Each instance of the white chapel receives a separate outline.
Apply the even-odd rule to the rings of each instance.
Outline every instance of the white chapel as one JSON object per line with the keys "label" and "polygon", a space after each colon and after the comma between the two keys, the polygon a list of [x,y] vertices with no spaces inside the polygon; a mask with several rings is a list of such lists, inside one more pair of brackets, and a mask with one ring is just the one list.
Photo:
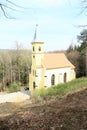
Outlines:
{"label": "white chapel", "polygon": [[32,60],[31,71],[29,75],[29,87],[30,91],[34,91],[32,90],[36,89],[51,87],[58,84],[67,82],[72,80],[75,79],[75,67],[67,58],[64,53],[45,53],[44,50],[44,42],[40,41],[38,37],[38,25],[36,25],[35,31],[34,38],[31,44],[32,44]]}

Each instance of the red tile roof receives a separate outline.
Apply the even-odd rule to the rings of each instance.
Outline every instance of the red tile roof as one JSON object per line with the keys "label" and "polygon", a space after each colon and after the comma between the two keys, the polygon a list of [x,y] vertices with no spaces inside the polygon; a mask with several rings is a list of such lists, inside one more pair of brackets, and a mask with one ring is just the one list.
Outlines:
{"label": "red tile roof", "polygon": [[49,69],[60,68],[64,68],[68,67],[74,69],[75,67],[67,58],[64,53],[46,53],[45,55],[44,53],[44,58],[42,62],[44,63],[42,64],[46,67],[45,68]]}

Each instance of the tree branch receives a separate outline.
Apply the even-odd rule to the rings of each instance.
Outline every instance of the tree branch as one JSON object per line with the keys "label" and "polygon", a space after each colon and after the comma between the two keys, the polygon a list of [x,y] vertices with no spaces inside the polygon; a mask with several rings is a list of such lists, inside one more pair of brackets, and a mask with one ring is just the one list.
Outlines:
{"label": "tree branch", "polygon": [[6,13],[1,3],[0,6],[0,7],[3,13],[6,18],[10,18],[6,15]]}
{"label": "tree branch", "polygon": [[87,8],[87,0],[82,0],[81,3],[81,5],[83,8],[81,12],[83,13]]}
{"label": "tree branch", "polygon": [[[4,0],[8,3],[6,4],[2,4],[4,3],[0,2],[0,6],[1,10],[6,18],[11,18],[13,17],[9,17],[7,13],[6,12],[6,8],[14,11],[19,11],[20,13],[20,10],[16,10],[19,8],[28,9],[26,8],[25,8],[14,3],[9,0]],[[15,10],[16,7],[18,8],[16,9]],[[12,6],[12,7],[11,8],[11,6]]]}
{"label": "tree branch", "polygon": [[7,2],[15,6],[16,7],[25,9],[27,9],[14,3],[8,0],[6,0]]}
{"label": "tree branch", "polygon": [[78,25],[78,27],[87,27],[87,25]]}
{"label": "tree branch", "polygon": [[11,8],[11,7],[4,4],[1,4],[1,6],[9,9],[15,11],[20,11],[13,8]]}

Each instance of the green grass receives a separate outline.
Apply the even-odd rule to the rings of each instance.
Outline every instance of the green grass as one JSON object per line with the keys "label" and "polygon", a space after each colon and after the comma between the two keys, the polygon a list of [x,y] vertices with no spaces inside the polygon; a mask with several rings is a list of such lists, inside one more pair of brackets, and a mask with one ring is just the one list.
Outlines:
{"label": "green grass", "polygon": [[51,87],[46,89],[45,88],[41,89],[39,89],[35,90],[34,95],[35,93],[35,96],[45,97],[45,96],[60,95],[65,95],[65,94],[73,92],[82,88],[87,87],[87,78],[80,78],[76,79],[72,81],[62,84],[60,84],[56,86]]}

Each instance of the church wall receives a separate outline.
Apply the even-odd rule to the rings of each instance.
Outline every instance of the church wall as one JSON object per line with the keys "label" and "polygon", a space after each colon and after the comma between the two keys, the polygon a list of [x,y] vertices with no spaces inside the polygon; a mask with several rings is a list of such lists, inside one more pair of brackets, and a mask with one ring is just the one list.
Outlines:
{"label": "church wall", "polygon": [[36,73],[33,77],[31,73],[30,79],[31,78],[30,82],[33,82],[31,83],[29,84],[31,84],[30,88],[32,86],[33,88],[33,84],[32,83],[35,82],[36,86],[36,89],[44,87],[44,68],[38,68],[37,70],[36,68]]}
{"label": "church wall", "polygon": [[32,85],[32,81],[33,79],[32,74],[29,74],[29,88],[31,92],[33,89]]}
{"label": "church wall", "polygon": [[43,53],[39,54],[32,54],[32,61],[33,65],[31,65],[35,67],[36,66],[40,66],[41,64],[42,58],[43,60],[44,54]]}
{"label": "church wall", "polygon": [[73,79],[75,79],[75,74],[74,70],[72,70],[69,68],[58,68],[60,69],[55,69],[47,70],[46,72],[45,85],[45,86],[49,86],[50,88],[51,84],[51,78],[54,73],[55,77],[55,85],[62,83],[64,83],[64,73],[66,73],[66,82],[71,81]]}
{"label": "church wall", "polygon": [[37,87],[35,88],[39,89],[37,88],[47,87],[51,87],[52,85],[51,84],[51,80],[53,73],[55,76],[55,85],[62,83],[64,83],[64,73],[66,73],[66,82],[71,81],[73,79],[75,79],[75,73],[74,69],[68,68],[63,68],[53,69],[49,69],[47,70],[43,68],[40,68],[36,70],[36,74],[35,78],[31,76],[33,75],[31,73],[30,78],[30,84],[28,84],[32,87],[29,89],[33,90],[33,86],[32,85],[34,79],[35,82]]}
{"label": "church wall", "polygon": [[37,69],[36,76],[36,83],[39,88],[41,80],[42,76],[41,78],[42,70],[41,69]]}

